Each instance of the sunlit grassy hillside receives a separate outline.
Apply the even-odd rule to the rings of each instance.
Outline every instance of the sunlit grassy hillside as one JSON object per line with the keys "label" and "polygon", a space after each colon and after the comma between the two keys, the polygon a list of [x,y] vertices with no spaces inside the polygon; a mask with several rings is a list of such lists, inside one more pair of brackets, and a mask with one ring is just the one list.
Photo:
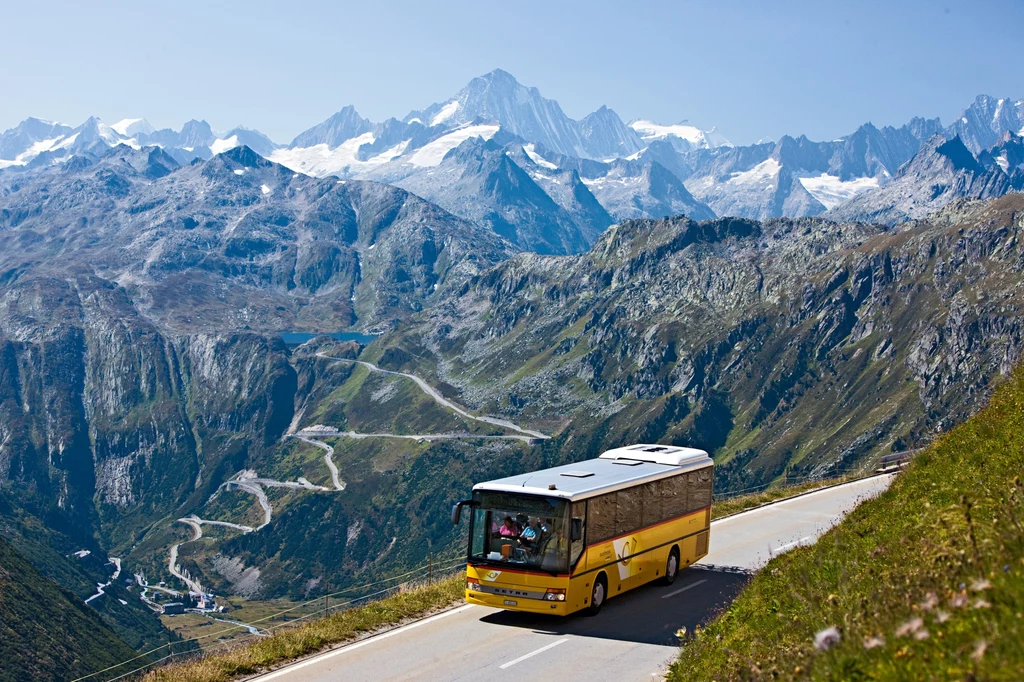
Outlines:
{"label": "sunlit grassy hillside", "polygon": [[1024,430],[1024,371],[1020,371],[995,392],[988,407],[922,452],[884,495],[861,506],[815,545],[777,557],[760,572],[727,611],[702,632],[689,633],[669,680],[787,679],[1018,680],[1024,676]]}

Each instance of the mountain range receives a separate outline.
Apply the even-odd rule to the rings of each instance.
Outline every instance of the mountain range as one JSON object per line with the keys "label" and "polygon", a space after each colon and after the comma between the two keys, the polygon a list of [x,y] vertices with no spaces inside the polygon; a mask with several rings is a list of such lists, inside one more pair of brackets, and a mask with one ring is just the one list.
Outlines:
{"label": "mountain range", "polygon": [[[580,253],[615,220],[685,214],[697,220],[711,217],[802,217],[838,210],[844,218],[871,220],[898,190],[883,191],[918,153],[932,154],[937,146],[924,144],[939,134],[945,141],[959,138],[977,164],[1008,177],[951,186],[925,202],[929,210],[956,199],[1021,189],[1020,167],[1002,156],[1007,134],[1018,135],[1024,130],[1024,102],[981,96],[944,128],[938,119],[916,118],[898,128],[865,124],[848,136],[827,142],[784,136],[779,141],[736,147],[714,129],[705,131],[684,122],[673,126],[638,119],[625,124],[613,110],[603,107],[579,120],[569,119],[555,100],[548,99],[500,69],[472,80],[450,99],[379,123],[366,120],[351,105],[298,135],[286,146],[242,126],[218,134],[204,120],[187,122],[180,131],[156,130],[143,119],[125,119],[108,126],[93,117],[77,128],[31,118],[0,136],[0,166],[15,170],[54,162],[122,143],[134,148],[157,145],[180,165],[242,146],[300,173],[346,179],[376,180],[408,189],[459,216],[488,227],[519,247],[547,254]],[[902,173],[900,187],[914,181],[916,174],[936,171],[936,164],[921,160]],[[924,187],[933,178],[921,176],[915,179]],[[844,206],[863,193],[872,196]]]}

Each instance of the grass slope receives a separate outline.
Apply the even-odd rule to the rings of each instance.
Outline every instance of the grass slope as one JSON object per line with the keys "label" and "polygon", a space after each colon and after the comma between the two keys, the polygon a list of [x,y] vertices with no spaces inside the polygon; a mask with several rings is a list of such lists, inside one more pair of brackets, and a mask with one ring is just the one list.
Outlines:
{"label": "grass slope", "polygon": [[106,667],[136,656],[135,652],[104,625],[99,615],[74,595],[58,586],[54,581],[42,575],[5,540],[0,537],[0,681],[43,680],[68,680]]}
{"label": "grass slope", "polygon": [[[772,560],[724,613],[705,629],[687,639],[669,674],[669,680],[787,679],[898,680],[967,679],[1019,680],[1024,670],[1024,482],[1024,369],[995,391],[988,407],[920,454],[885,494],[860,506],[814,546],[796,550]],[[840,640],[830,646],[817,646],[815,636],[834,626]]]}

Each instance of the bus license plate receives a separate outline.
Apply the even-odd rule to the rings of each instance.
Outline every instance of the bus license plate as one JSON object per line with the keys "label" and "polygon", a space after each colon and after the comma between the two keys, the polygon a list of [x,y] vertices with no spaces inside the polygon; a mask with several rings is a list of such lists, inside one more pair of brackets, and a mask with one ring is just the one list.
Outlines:
{"label": "bus license plate", "polygon": [[517,602],[518,601],[514,600],[505,599],[504,601],[504,605],[513,606],[517,606]]}

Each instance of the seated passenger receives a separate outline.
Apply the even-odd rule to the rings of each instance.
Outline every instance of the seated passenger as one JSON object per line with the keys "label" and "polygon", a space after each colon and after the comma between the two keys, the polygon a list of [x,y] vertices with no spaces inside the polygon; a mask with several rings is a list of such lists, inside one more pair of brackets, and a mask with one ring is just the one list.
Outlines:
{"label": "seated passenger", "polygon": [[505,538],[513,539],[519,536],[520,532],[513,519],[510,515],[506,515],[503,520],[503,523],[498,532],[500,537]]}
{"label": "seated passenger", "polygon": [[524,547],[529,550],[535,549],[542,532],[540,520],[535,518],[529,521],[529,523],[519,536],[520,544]]}

